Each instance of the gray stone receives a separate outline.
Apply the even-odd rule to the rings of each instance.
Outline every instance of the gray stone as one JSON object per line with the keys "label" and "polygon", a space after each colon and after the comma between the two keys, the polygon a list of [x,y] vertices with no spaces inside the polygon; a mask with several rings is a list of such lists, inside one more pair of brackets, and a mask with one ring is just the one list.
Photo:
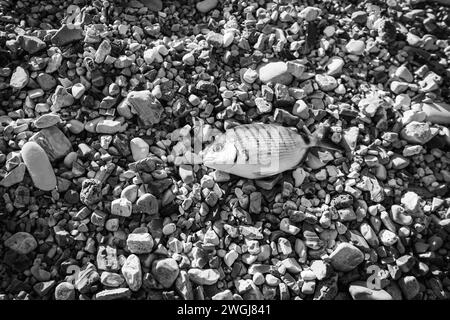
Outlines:
{"label": "gray stone", "polygon": [[140,262],[139,257],[134,254],[130,254],[132,255],[128,256],[121,270],[130,290],[137,291],[141,288],[142,284],[142,271]]}
{"label": "gray stone", "polygon": [[33,251],[37,248],[37,242],[34,237],[30,234],[26,232],[18,232],[13,235],[4,241],[4,245],[10,249],[18,253],[26,255],[27,254]]}
{"label": "gray stone", "polygon": [[353,270],[355,268],[364,261],[364,255],[358,248],[353,245],[349,243],[340,243],[333,251],[330,256],[330,261],[332,265],[336,270],[345,272]]}
{"label": "gray stone", "polygon": [[165,288],[170,288],[174,283],[177,278],[180,271],[179,270],[178,264],[175,259],[169,258],[165,258],[167,259],[158,260],[153,263],[152,273],[156,280]]}
{"label": "gray stone", "polygon": [[51,162],[52,161],[59,160],[68,154],[72,150],[72,146],[70,141],[64,134],[61,130],[54,126],[47,128],[45,128],[34,134],[29,140],[35,142],[42,147],[47,154]]}

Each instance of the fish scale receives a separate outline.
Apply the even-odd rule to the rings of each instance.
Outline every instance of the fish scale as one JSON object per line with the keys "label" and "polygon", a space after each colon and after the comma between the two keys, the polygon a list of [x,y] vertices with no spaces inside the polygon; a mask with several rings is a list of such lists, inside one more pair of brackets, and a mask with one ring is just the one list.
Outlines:
{"label": "fish scale", "polygon": [[268,125],[255,124],[251,125],[243,125],[232,128],[228,133],[231,140],[235,138],[236,140],[236,148],[241,153],[240,162],[238,163],[259,163],[263,159],[267,160],[273,155],[278,155],[281,160],[289,157],[293,154],[298,152],[295,150],[295,146],[304,144],[304,141],[299,134],[294,134],[293,130],[277,125],[268,124]]}

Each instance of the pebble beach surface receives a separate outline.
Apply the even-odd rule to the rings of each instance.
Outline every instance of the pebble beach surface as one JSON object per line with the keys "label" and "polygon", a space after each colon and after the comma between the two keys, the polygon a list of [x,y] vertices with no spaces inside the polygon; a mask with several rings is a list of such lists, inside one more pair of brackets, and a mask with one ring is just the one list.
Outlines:
{"label": "pebble beach surface", "polygon": [[[164,300],[441,300],[450,299],[450,0],[324,1],[275,0],[271,1],[204,0],[30,1],[1,0],[0,9],[0,300],[110,300],[115,299]],[[296,168],[266,179],[250,180],[204,167],[200,152],[219,133],[236,126],[255,122],[280,124],[303,133],[327,126],[329,139],[343,151],[314,151]]]}

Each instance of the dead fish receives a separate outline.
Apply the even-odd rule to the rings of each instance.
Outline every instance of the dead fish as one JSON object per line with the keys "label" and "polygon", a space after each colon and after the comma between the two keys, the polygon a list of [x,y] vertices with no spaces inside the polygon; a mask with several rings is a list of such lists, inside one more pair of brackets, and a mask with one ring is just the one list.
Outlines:
{"label": "dead fish", "polygon": [[320,139],[318,134],[311,135],[305,139],[300,134],[293,130],[283,126],[275,124],[254,123],[236,126],[217,136],[214,142],[205,148],[202,153],[203,159],[203,164],[208,167],[249,179],[259,179],[271,176],[292,169],[302,162],[311,148],[316,147],[321,147],[337,151],[342,151],[327,144]]}

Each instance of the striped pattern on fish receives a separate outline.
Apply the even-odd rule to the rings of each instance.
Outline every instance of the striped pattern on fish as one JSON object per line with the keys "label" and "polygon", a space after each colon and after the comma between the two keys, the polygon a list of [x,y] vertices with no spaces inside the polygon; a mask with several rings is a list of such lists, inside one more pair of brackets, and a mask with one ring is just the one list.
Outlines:
{"label": "striped pattern on fish", "polygon": [[203,161],[205,166],[240,176],[245,178],[256,179],[267,177],[293,168],[300,163],[307,153],[308,149],[315,145],[313,138],[310,142],[305,140],[302,136],[293,130],[276,124],[269,124],[256,123],[252,124],[240,125],[229,129],[224,133],[216,137],[216,140],[203,151]]}

